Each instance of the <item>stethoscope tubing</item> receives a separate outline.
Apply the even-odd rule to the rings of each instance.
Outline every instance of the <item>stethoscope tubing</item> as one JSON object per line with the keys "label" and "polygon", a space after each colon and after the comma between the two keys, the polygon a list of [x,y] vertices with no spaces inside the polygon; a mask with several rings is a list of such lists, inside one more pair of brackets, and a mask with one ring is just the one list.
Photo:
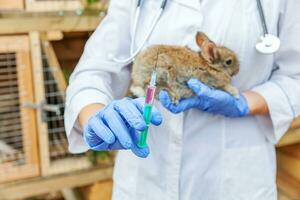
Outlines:
{"label": "stethoscope tubing", "polygon": [[128,64],[134,60],[134,59],[137,55],[142,49],[149,38],[153,32],[163,12],[166,7],[168,0],[163,0],[158,12],[156,16],[153,21],[152,25],[151,25],[148,33],[144,39],[139,47],[134,51],[134,46],[137,28],[138,23],[141,11],[143,4],[143,0],[138,0],[136,12],[134,21],[132,38],[130,48],[130,55],[128,58],[124,59],[120,59],[113,57],[115,56],[110,56],[113,61],[119,63]]}
{"label": "stethoscope tubing", "polygon": [[[137,30],[139,19],[144,2],[144,0],[138,0],[136,8],[136,10],[133,27],[132,38],[130,46],[130,56],[127,58],[123,59],[119,59],[113,56],[114,55],[109,55],[110,59],[111,59],[115,62],[124,64],[128,64],[134,60],[134,59],[137,55],[142,49],[154,30],[167,5],[168,1],[169,0],[163,0],[161,4],[160,8],[157,14],[154,19],[153,23],[150,27],[149,31],[146,35],[140,46],[134,51],[134,47]],[[275,53],[278,49],[280,45],[280,41],[278,37],[269,34],[269,33],[264,12],[262,5],[261,0],[256,0],[257,6],[257,8],[259,12],[260,20],[262,25],[263,33],[264,34],[262,38],[267,37],[272,37],[274,43],[278,42],[277,43],[277,48],[275,47],[276,50],[269,49],[265,50],[261,50],[260,48],[256,47],[259,52],[263,54],[268,54]],[[255,45],[258,46],[262,46],[259,44]],[[263,42],[260,44],[264,44]]]}
{"label": "stethoscope tubing", "polygon": [[261,0],[256,0],[257,4],[257,6],[259,13],[262,26],[264,34],[265,35],[269,34],[269,33],[267,25],[265,16],[263,8],[261,2]]}

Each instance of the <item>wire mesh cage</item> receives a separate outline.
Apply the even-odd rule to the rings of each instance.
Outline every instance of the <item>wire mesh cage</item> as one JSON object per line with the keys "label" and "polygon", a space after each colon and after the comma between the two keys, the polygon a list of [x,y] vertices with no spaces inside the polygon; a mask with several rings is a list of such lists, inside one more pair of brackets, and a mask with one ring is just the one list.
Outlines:
{"label": "wire mesh cage", "polygon": [[65,79],[58,62],[51,44],[47,41],[39,43],[38,35],[35,36],[31,35],[32,40],[36,40],[35,44],[39,44],[34,48],[37,48],[35,60],[41,58],[41,64],[35,66],[35,81],[36,101],[40,108],[38,112],[39,136],[42,175],[50,175],[62,173],[68,173],[72,171],[84,169],[88,168],[92,165],[84,154],[75,155],[68,152],[68,144],[65,132],[63,117],[66,83]]}
{"label": "wire mesh cage", "polygon": [[0,0],[0,11],[19,11],[24,9],[24,0]]}
{"label": "wire mesh cage", "polygon": [[36,176],[39,174],[39,165],[37,143],[37,136],[35,118],[35,114],[33,110],[27,108],[23,105],[29,102],[33,102],[34,98],[33,93],[32,76],[30,60],[29,44],[29,40],[27,36],[2,36],[0,39],[0,182],[4,182],[24,178]]}

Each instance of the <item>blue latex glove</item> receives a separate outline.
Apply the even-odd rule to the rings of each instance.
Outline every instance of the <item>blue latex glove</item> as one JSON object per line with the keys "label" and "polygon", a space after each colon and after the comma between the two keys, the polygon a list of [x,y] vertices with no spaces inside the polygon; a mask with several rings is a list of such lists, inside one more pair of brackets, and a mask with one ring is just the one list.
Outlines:
{"label": "blue latex glove", "polygon": [[[142,149],[137,146],[139,135],[139,131],[143,131],[147,126],[144,120],[143,116],[144,98],[133,99],[126,98],[114,101],[105,107],[100,111],[90,118],[88,122],[84,128],[84,139],[86,143],[92,150],[99,151],[113,150],[126,149],[130,149],[136,155],[143,158],[147,157],[149,153],[149,148],[147,147]],[[154,106],[152,112],[151,123],[155,125],[160,125],[162,122],[162,116]]]}
{"label": "blue latex glove", "polygon": [[173,113],[179,113],[187,110],[191,108],[197,108],[204,111],[215,114],[220,114],[229,117],[242,117],[248,115],[249,111],[248,104],[244,96],[241,95],[240,98],[236,98],[225,92],[220,90],[213,89],[202,83],[196,79],[192,79],[188,81],[188,86],[197,96],[180,100],[178,104],[176,105],[172,103],[168,94],[166,91],[161,91],[159,95],[159,99],[163,106]]}

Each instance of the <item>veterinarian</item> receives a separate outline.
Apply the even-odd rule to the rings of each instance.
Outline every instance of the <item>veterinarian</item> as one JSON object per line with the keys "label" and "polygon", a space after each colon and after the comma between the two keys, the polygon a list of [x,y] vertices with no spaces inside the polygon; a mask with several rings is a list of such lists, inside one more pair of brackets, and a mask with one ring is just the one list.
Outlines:
{"label": "veterinarian", "polygon": [[145,0],[137,24],[137,31],[133,31],[137,4],[137,0],[111,0],[108,14],[87,43],[80,61],[71,77],[68,89],[65,116],[65,122],[71,153],[81,153],[89,149],[98,150],[125,149],[118,152],[114,172],[113,200],[235,200],[277,200],[275,145],[286,132],[294,118],[300,114],[300,0],[261,0],[269,32],[280,38],[281,48],[274,54],[261,54],[255,47],[258,39],[263,33],[256,0],[170,0],[164,10],[143,48],[155,44],[181,45],[199,51],[195,41],[196,32],[201,31],[208,35],[217,44],[226,46],[236,52],[240,61],[240,71],[231,83],[239,89],[242,98],[236,99],[222,91],[210,89],[197,80],[189,80],[188,85],[195,93],[196,97],[182,101],[177,106],[171,103],[168,94],[163,91],[160,95],[160,101],[155,102],[155,109],[152,114],[152,124],[148,139],[148,148],[140,149],[136,146],[137,132],[146,128],[141,112],[144,100],[124,98],[130,83],[130,64],[121,64],[111,57],[126,58],[132,56],[131,41],[135,35],[133,49],[139,48],[148,33],[161,5],[162,0]]}

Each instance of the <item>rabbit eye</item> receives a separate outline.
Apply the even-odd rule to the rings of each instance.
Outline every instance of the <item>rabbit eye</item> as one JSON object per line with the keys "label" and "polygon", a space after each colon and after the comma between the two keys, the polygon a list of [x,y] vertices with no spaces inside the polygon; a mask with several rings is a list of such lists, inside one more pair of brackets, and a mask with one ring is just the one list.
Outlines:
{"label": "rabbit eye", "polygon": [[233,61],[231,60],[233,59],[229,59],[225,61],[226,65],[231,65]]}

